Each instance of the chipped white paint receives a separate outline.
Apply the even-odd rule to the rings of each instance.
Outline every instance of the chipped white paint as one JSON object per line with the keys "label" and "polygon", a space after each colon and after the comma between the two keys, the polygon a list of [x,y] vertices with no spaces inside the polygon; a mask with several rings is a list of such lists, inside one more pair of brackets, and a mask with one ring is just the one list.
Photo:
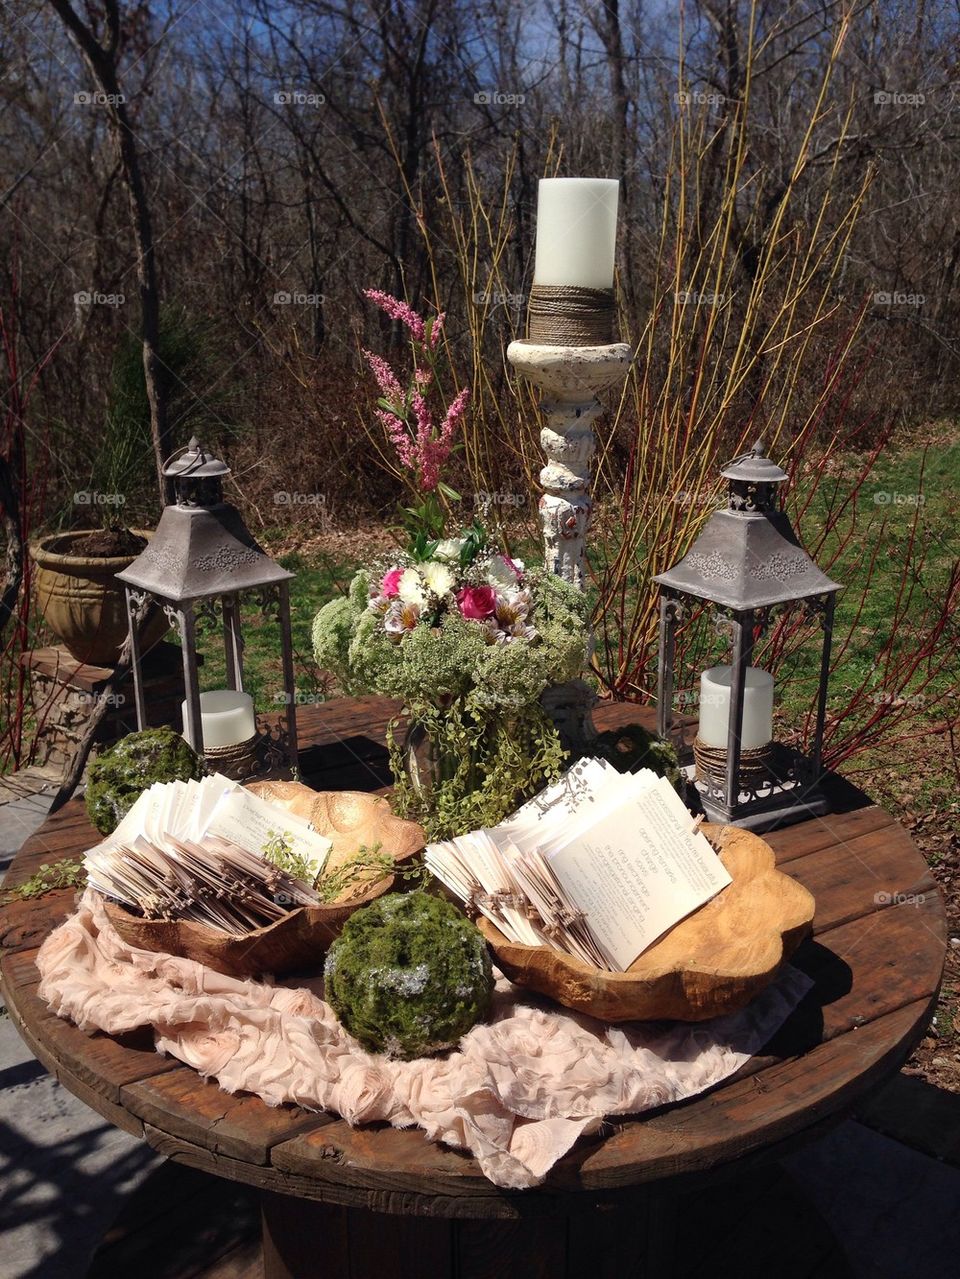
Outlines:
{"label": "chipped white paint", "polygon": [[627,343],[582,347],[541,345],[524,339],[510,343],[506,356],[520,374],[544,392],[541,405],[546,420],[540,435],[547,462],[539,476],[544,491],[539,504],[544,540],[545,564],[559,575],[582,589],[584,550],[592,514],[590,487],[595,442],[593,423],[601,408],[597,394],[625,377],[632,354]]}

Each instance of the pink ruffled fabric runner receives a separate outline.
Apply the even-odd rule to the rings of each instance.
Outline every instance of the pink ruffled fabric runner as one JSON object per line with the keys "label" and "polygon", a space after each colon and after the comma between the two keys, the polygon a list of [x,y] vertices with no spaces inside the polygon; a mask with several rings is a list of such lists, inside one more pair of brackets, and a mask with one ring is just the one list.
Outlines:
{"label": "pink ruffled fabric runner", "polygon": [[75,914],[49,936],[39,952],[40,994],[56,1012],[86,1030],[118,1034],[146,1024],[154,1028],[157,1049],[212,1077],[228,1092],[250,1091],[272,1106],[291,1102],[312,1110],[335,1111],[351,1124],[384,1120],[396,1127],[420,1126],[431,1139],[471,1151],[491,1182],[516,1189],[536,1186],[582,1134],[596,1132],[605,1116],[634,1114],[695,1095],[730,1076],[772,1036],[811,986],[809,979],[790,967],[743,1012],[697,1024],[637,1023],[615,1027],[538,1002],[499,978],[492,1022],[473,1028],[449,1056],[400,1063],[364,1051],[342,1028],[328,1005],[310,990],[231,979],[196,962],[131,948],[113,930],[95,893],[87,890]]}

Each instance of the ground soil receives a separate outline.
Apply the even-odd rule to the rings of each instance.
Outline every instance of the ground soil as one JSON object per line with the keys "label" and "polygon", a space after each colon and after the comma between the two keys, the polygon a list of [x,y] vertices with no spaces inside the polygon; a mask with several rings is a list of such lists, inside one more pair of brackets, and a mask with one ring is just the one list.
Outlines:
{"label": "ground soil", "polygon": [[147,543],[145,538],[125,528],[118,527],[93,531],[88,534],[73,541],[70,548],[70,554],[101,558],[114,558],[124,556],[136,556],[144,549]]}

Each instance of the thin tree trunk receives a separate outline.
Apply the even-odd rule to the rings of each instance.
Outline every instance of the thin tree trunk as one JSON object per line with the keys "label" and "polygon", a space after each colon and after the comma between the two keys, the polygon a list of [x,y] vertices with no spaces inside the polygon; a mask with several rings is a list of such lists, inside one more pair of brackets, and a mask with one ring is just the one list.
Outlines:
{"label": "thin tree trunk", "polygon": [[107,23],[106,43],[100,43],[92,29],[84,25],[68,0],[47,0],[76,41],[83,57],[103,94],[129,200],[131,225],[136,249],[145,384],[150,416],[150,429],[156,467],[161,508],[167,497],[162,471],[164,461],[173,449],[167,416],[159,350],[160,328],[160,306],[153,235],[149,206],[135,135],[121,90],[117,64],[120,18],[117,0],[105,0]]}
{"label": "thin tree trunk", "polygon": [[23,541],[19,498],[20,478],[17,472],[18,461],[14,442],[10,463],[0,454],[0,518],[6,542],[5,558],[6,562],[6,575],[0,595],[0,637],[8,622],[14,617],[23,579],[25,549]]}

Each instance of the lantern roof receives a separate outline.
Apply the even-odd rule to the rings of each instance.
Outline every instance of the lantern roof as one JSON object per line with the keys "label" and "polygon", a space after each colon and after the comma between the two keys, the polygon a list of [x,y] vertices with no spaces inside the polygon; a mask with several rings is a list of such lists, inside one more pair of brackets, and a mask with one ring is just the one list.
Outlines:
{"label": "lantern roof", "polygon": [[190,477],[201,478],[223,477],[230,474],[230,468],[221,460],[206,452],[196,436],[192,436],[185,450],[179,456],[173,455],[164,466],[163,473],[165,477],[174,478]]}
{"label": "lantern roof", "polygon": [[730,482],[728,508],[714,512],[686,554],[676,565],[653,578],[660,587],[742,612],[836,592],[841,587],[822,572],[800,544],[784,510],[774,508],[773,496],[788,474],[763,455],[759,442],[750,452],[738,457],[720,472]]}
{"label": "lantern roof", "polygon": [[735,481],[746,482],[752,484],[781,484],[789,479],[787,472],[763,455],[763,442],[758,440],[748,452],[740,455],[725,466],[720,473],[722,477]]}
{"label": "lantern roof", "polygon": [[268,556],[253,538],[235,507],[224,501],[208,506],[192,506],[176,503],[165,507],[154,536],[138,557],[115,577],[126,584],[174,603],[179,603],[273,585],[294,576]]}

